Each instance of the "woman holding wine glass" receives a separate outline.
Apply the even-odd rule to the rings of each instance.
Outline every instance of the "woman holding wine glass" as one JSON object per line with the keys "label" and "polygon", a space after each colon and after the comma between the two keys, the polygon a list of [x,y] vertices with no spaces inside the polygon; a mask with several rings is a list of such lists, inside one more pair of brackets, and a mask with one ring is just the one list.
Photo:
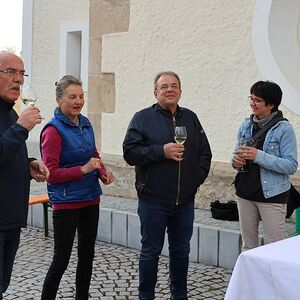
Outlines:
{"label": "woman holding wine glass", "polygon": [[[297,144],[294,130],[291,124],[283,117],[282,113],[278,108],[281,102],[282,94],[281,88],[275,82],[263,81],[257,81],[250,89],[250,95],[248,99],[252,112],[251,116],[245,119],[238,130],[237,137],[238,144],[235,148],[234,154],[232,160],[232,166],[239,171],[235,180],[235,185],[239,212],[239,216],[242,238],[242,251],[248,250],[259,245],[258,234],[259,221],[261,220],[264,228],[264,244],[266,244],[280,240],[285,237],[285,225],[286,207],[289,197],[290,181],[288,176],[295,173],[298,165],[297,158]],[[239,145],[243,139],[243,145]]]}

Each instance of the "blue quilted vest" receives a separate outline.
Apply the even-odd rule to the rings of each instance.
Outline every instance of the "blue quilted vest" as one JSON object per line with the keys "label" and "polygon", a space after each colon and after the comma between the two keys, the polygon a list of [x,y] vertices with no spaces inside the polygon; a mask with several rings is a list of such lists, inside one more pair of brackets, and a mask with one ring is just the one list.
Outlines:
{"label": "blue quilted vest", "polygon": [[[79,117],[79,125],[77,126],[64,115],[59,108],[55,108],[54,117],[47,123],[43,130],[50,125],[55,126],[61,135],[62,137],[62,150],[60,160],[60,168],[66,168],[86,164],[95,154],[96,148],[93,130],[91,124],[87,118],[80,114]],[[82,180],[74,181],[69,181],[57,184],[52,184],[48,183],[47,186],[50,203],[62,203],[82,201],[95,200],[102,192],[98,179],[98,173],[96,169],[95,171],[85,174]]]}

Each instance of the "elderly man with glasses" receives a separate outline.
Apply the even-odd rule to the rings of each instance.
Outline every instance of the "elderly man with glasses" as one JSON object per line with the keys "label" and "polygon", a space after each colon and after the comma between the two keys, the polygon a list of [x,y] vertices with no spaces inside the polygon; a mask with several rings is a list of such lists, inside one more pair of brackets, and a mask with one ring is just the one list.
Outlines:
{"label": "elderly man with glasses", "polygon": [[49,175],[49,171],[42,161],[28,158],[27,149],[25,143],[29,135],[29,131],[33,129],[35,125],[40,124],[42,120],[38,108],[32,107],[26,109],[18,116],[13,107],[20,94],[20,90],[24,80],[25,73],[23,61],[19,57],[12,53],[5,51],[1,51],[0,54],[0,192],[1,190],[0,199],[0,299],[3,299],[3,294],[9,286],[14,260],[19,244],[21,227],[26,227],[27,221],[29,191],[30,183],[30,179],[33,178],[37,181],[45,181]]}

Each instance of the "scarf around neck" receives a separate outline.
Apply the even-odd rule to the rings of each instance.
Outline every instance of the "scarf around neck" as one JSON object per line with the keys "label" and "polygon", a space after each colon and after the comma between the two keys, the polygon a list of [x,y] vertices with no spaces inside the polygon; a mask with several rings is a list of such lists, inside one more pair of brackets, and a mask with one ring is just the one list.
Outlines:
{"label": "scarf around neck", "polygon": [[278,116],[278,117],[282,117],[282,112],[280,111],[276,111],[270,114],[270,115],[263,119],[259,119],[254,115],[250,116],[253,118],[251,118],[253,122],[254,123],[260,128],[261,128],[266,125],[269,121]]}

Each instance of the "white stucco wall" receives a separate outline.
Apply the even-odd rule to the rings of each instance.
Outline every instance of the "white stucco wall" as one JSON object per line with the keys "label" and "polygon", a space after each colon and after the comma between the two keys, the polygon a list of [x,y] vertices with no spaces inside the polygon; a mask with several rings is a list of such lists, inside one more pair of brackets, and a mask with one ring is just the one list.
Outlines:
{"label": "white stucco wall", "polygon": [[[62,1],[33,0],[33,28],[32,32],[23,32],[24,37],[23,42],[23,50],[30,46],[27,43],[31,33],[33,38],[31,58],[31,71],[32,75],[31,82],[38,94],[38,101],[36,105],[40,108],[42,116],[45,117],[45,122],[49,120],[53,114],[53,111],[56,106],[55,95],[55,87],[54,83],[60,78],[60,68],[59,64],[60,60],[59,54],[61,45],[60,40],[60,32],[61,26],[67,22],[76,23],[83,21],[88,21],[89,9],[89,0],[79,1],[66,0]],[[35,127],[31,132],[29,142],[34,142],[39,140],[39,134],[43,126],[42,124]],[[26,11],[26,0],[24,4]],[[86,109],[83,111],[85,113]]]}
{"label": "white stucco wall", "polygon": [[[102,71],[115,73],[116,91],[116,111],[112,114],[104,114],[102,122],[102,152],[114,154],[122,154],[122,143],[129,121],[135,112],[155,102],[153,95],[153,78],[157,72],[164,70],[172,70],[178,73],[181,78],[183,92],[180,104],[195,111],[205,129],[211,144],[213,153],[213,161],[228,161],[235,141],[235,133],[243,118],[250,113],[247,100],[250,86],[256,81],[262,79],[257,66],[252,47],[252,22],[255,0],[242,1],[238,0],[203,0],[199,1],[191,0],[159,0],[145,1],[131,0],[129,32],[103,36]],[[300,133],[300,118],[286,108],[282,106],[283,112],[296,128],[296,132]]]}
{"label": "white stucco wall", "polygon": [[[273,80],[272,76],[265,78],[260,74],[261,68],[257,64],[252,45],[253,16],[257,0],[228,0],[224,1],[216,0],[154,0],[148,1],[131,0],[129,32],[112,34],[103,36],[102,72],[110,72],[115,74],[116,92],[116,111],[112,114],[103,114],[102,123],[102,153],[122,155],[122,143],[129,121],[135,112],[155,102],[153,95],[153,78],[157,72],[164,70],[173,70],[181,76],[183,93],[180,104],[195,111],[206,131],[212,147],[214,161],[228,161],[235,141],[235,133],[242,119],[250,113],[247,100],[250,86],[256,81],[262,79]],[[31,47],[31,33],[33,39],[32,50],[29,54],[31,61],[30,65],[33,85],[37,91],[39,99],[37,103],[46,121],[50,119],[56,105],[54,83],[60,77],[60,28],[72,23],[77,24],[89,21],[89,0],[71,1],[26,0],[24,4],[25,8],[28,3],[33,2],[33,27],[26,26],[28,32],[23,32],[23,51]],[[286,116],[295,127],[298,136],[300,132],[300,117],[282,105],[281,108]],[[31,132],[29,142],[37,142],[43,125],[39,125]],[[296,31],[298,37],[294,37],[299,41],[299,16]],[[298,0],[288,0],[288,5]],[[300,137],[297,145],[300,150]],[[279,67],[284,68],[281,61]],[[289,74],[294,74],[292,70]],[[30,21],[27,17],[26,22]]]}

